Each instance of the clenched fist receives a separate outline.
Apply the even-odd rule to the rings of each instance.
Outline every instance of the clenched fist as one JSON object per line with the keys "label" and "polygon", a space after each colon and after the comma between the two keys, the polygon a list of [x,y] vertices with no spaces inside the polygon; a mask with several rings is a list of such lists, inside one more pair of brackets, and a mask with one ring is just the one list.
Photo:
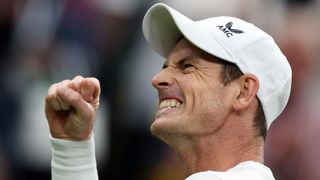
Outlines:
{"label": "clenched fist", "polygon": [[57,138],[73,140],[85,140],[89,138],[91,134],[97,110],[99,106],[100,86],[99,81],[95,78],[84,78],[81,76],[76,76],[73,80],[65,80],[58,83],[54,84],[49,88],[48,93],[46,97],[45,107],[45,111],[49,126],[51,135],[52,137]]}

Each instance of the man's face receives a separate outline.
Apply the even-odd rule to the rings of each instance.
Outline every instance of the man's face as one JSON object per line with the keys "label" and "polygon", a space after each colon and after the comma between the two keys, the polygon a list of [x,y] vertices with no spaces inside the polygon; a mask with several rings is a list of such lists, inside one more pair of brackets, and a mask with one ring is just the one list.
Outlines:
{"label": "man's face", "polygon": [[169,55],[162,69],[152,80],[153,86],[158,90],[159,98],[159,107],[154,121],[151,126],[151,132],[155,135],[161,138],[174,135],[182,135],[189,136],[202,135],[215,132],[222,126],[230,111],[233,96],[229,92],[230,87],[223,84],[220,79],[221,64],[215,63],[216,59],[212,57],[210,58],[186,40],[182,39],[177,44],[174,49]]}

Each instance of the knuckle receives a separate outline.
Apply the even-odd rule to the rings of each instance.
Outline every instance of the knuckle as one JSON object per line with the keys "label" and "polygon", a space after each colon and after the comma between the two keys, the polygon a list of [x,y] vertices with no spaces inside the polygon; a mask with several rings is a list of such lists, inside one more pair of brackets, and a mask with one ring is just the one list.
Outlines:
{"label": "knuckle", "polygon": [[83,79],[83,76],[79,75],[77,75],[72,79],[75,80]]}
{"label": "knuckle", "polygon": [[67,87],[71,81],[72,80],[64,80],[61,82],[61,86],[63,86]]}
{"label": "knuckle", "polygon": [[53,86],[52,84],[48,90],[48,92],[45,99],[47,100],[45,101],[51,101],[55,99],[57,94],[57,84],[53,84]]}
{"label": "knuckle", "polygon": [[83,78],[83,77],[79,75],[75,77],[69,82],[68,86],[76,91],[79,91],[80,83]]}
{"label": "knuckle", "polygon": [[54,93],[55,90],[57,86],[56,82],[55,84],[53,84],[49,87],[48,91],[48,95]]}
{"label": "knuckle", "polygon": [[55,96],[52,94],[48,94],[45,98],[46,101],[49,102],[55,99]]}
{"label": "knuckle", "polygon": [[100,85],[100,83],[98,79],[94,77],[87,78],[90,80],[95,84],[98,85]]}

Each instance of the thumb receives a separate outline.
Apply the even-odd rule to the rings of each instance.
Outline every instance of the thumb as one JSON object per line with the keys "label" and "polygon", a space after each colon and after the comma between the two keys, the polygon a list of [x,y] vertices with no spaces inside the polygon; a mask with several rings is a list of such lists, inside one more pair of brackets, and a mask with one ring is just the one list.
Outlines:
{"label": "thumb", "polygon": [[84,78],[86,79],[82,79],[80,85],[80,94],[82,95],[83,99],[89,103],[91,103],[93,102],[99,97],[100,93],[100,86],[99,81],[95,78]]}

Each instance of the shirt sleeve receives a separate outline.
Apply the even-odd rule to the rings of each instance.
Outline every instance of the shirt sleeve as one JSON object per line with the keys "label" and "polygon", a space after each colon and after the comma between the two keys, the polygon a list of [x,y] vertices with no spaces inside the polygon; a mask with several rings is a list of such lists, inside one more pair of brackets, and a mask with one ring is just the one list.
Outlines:
{"label": "shirt sleeve", "polygon": [[98,180],[98,176],[95,155],[94,139],[92,134],[89,140],[81,141],[72,141],[68,140],[58,139],[51,137],[50,138],[52,146],[52,159],[51,164],[52,170],[51,175],[52,173],[52,180]]}

